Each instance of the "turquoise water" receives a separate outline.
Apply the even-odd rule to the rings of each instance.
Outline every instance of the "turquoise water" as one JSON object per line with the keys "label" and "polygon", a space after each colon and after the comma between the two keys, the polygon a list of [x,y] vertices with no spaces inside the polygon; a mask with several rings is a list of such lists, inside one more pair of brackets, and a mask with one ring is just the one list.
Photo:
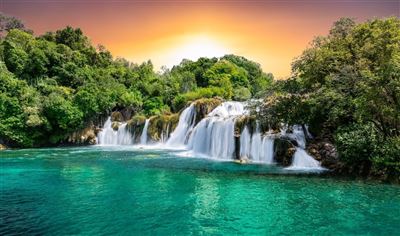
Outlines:
{"label": "turquoise water", "polygon": [[174,152],[151,150],[140,150],[116,148],[89,147],[88,148],[32,149],[0,152],[0,178],[1,182],[0,203],[0,235],[26,234],[55,235],[77,234],[92,235],[126,234],[135,235],[308,235],[400,235],[400,186],[341,180],[306,175],[280,174],[282,170],[278,168],[259,165],[241,165],[229,162],[220,162],[203,159],[177,157]]}

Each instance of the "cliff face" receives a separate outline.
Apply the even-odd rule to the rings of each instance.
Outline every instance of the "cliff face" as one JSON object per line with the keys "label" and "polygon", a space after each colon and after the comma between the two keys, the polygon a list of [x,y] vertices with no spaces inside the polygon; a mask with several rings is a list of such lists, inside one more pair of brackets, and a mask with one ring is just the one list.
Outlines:
{"label": "cliff face", "polygon": [[159,115],[151,117],[149,121],[148,134],[151,140],[151,141],[155,142],[166,141],[166,140],[169,136],[171,132],[173,132],[177,125],[179,121],[179,115],[180,114],[176,113],[175,114],[167,115]]}
{"label": "cliff face", "polygon": [[76,131],[71,134],[68,135],[67,140],[68,143],[74,145],[93,145],[97,143],[97,139],[96,136],[99,129],[95,127],[93,123],[92,122],[89,126],[81,130]]}
{"label": "cliff face", "polygon": [[224,101],[220,98],[216,97],[217,98],[207,98],[199,99],[193,102],[193,104],[196,110],[196,118],[195,123],[197,124],[202,119],[209,113],[222,103]]}

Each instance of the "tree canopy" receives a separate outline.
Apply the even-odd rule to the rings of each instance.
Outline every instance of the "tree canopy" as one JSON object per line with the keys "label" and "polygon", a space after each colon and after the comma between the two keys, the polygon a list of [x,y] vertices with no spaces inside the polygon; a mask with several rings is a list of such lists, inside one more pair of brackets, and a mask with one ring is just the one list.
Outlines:
{"label": "tree canopy", "polygon": [[169,70],[165,68],[157,73],[151,61],[147,61],[140,64],[131,63],[122,58],[113,58],[110,52],[103,46],[94,47],[87,36],[78,28],[68,27],[36,37],[16,19],[1,15],[2,27],[6,32],[5,36],[0,42],[0,77],[1,83],[0,120],[0,142],[13,146],[27,147],[56,144],[65,139],[66,135],[82,128],[90,122],[105,116],[114,110],[126,109],[138,114],[151,115],[179,111],[189,102],[198,98],[219,96],[228,99],[244,100],[257,95],[259,91],[252,87],[253,82],[269,86],[272,82],[272,75],[263,73],[259,64],[238,56],[228,55],[222,58],[201,58],[196,61],[184,60],[178,65]]}
{"label": "tree canopy", "polygon": [[274,124],[281,122],[292,124],[308,124],[311,132],[316,136],[325,137],[336,143],[342,160],[358,166],[370,165],[377,170],[382,170],[382,166],[392,172],[400,173],[400,34],[400,22],[399,18],[377,19],[370,20],[364,23],[356,24],[352,19],[344,18],[336,22],[326,37],[317,37],[305,51],[294,61],[292,69],[292,77],[285,81],[276,82],[265,100],[264,106],[261,110],[260,117],[265,123]]}

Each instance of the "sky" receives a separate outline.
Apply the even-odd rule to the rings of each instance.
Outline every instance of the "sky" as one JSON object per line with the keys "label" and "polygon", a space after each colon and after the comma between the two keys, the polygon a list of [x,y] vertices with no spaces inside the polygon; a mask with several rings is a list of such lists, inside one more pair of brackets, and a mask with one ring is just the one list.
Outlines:
{"label": "sky", "polygon": [[316,36],[326,35],[334,22],[342,17],[350,17],[359,22],[376,17],[400,16],[400,1],[396,0],[249,0],[201,0],[107,0],[0,0],[0,12],[19,18],[38,35],[68,26],[80,27],[95,45],[102,44],[116,57],[123,57],[138,64],[149,59],[159,68],[164,65],[170,68],[185,58],[194,60],[202,56],[211,57],[232,54],[240,55],[260,63],[264,71],[273,73],[277,79],[289,77],[291,64],[302,52]]}

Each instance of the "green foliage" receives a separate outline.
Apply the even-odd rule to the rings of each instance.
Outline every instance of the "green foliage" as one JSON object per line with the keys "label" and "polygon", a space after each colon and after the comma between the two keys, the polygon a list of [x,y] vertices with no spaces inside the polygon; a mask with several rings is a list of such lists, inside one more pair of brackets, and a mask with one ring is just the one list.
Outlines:
{"label": "green foliage", "polygon": [[178,111],[184,107],[189,102],[190,102],[203,98],[222,97],[225,93],[225,92],[222,88],[218,87],[209,87],[207,88],[199,88],[193,91],[183,94],[178,95],[173,101],[172,107],[174,108],[174,111]]}
{"label": "green foliage", "polygon": [[400,24],[399,18],[377,19],[358,24],[350,19],[344,18],[334,24],[328,36],[316,38],[308,49],[293,63],[292,71],[293,77],[285,81],[276,82],[269,91],[259,115],[267,123],[309,124],[310,131],[315,135],[321,137],[327,137],[336,142],[341,160],[349,164],[363,163],[367,165],[372,165],[374,171],[385,170],[394,173],[400,162],[399,155],[392,150],[398,150],[398,138],[400,134]]}
{"label": "green foliage", "polygon": [[392,137],[382,142],[380,146],[375,150],[372,160],[373,165],[376,172],[382,171],[382,172],[386,173],[391,176],[399,176],[400,174],[400,136],[395,136],[397,137]]}
{"label": "green foliage", "polygon": [[147,116],[179,111],[189,102],[202,98],[222,97],[226,99],[245,100],[251,98],[259,91],[269,86],[272,78],[263,73],[259,65],[242,57],[230,55],[220,58],[200,58],[196,61],[184,60],[170,70],[163,68],[161,72],[156,73],[151,60],[138,64],[133,64],[122,58],[113,59],[111,53],[103,46],[94,47],[79,28],[68,27],[36,37],[24,30],[22,23],[15,21],[7,26],[1,25],[5,37],[0,39],[1,79],[1,119],[0,142],[13,146],[37,146],[63,142],[67,135],[84,127],[87,123],[111,112],[126,109],[132,112],[132,115],[143,114]]}
{"label": "green foliage", "polygon": [[251,93],[249,89],[245,87],[238,87],[234,89],[233,94],[233,99],[239,101],[243,101],[247,100],[251,98]]}
{"label": "green foliage", "polygon": [[152,115],[158,115],[162,113],[163,111],[167,111],[168,109],[164,104],[161,97],[151,97],[153,98],[146,99],[143,104],[143,108],[145,112],[145,114],[149,116]]}
{"label": "green foliage", "polygon": [[335,139],[337,147],[340,153],[341,159],[346,162],[354,164],[360,164],[363,162],[368,162],[373,155],[375,149],[377,148],[378,140],[377,132],[372,125],[366,125],[354,124],[349,126],[339,128],[336,134]]}

